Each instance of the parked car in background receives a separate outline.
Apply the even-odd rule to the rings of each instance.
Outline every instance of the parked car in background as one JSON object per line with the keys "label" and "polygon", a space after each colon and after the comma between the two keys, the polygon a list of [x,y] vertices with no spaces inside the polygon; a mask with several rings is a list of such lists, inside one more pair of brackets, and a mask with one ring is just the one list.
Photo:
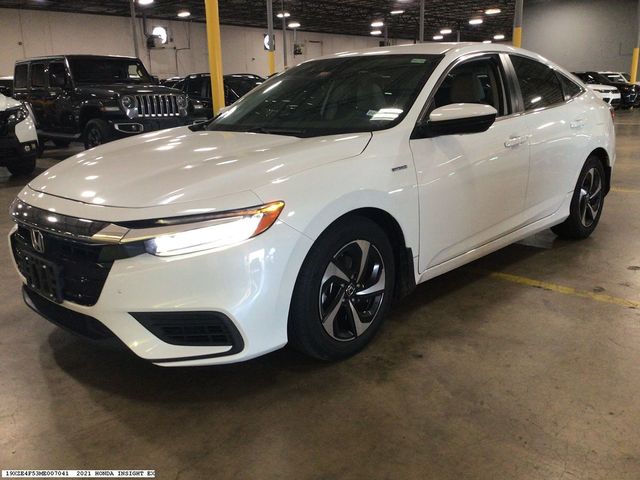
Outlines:
{"label": "parked car in background", "polygon": [[[608,71],[604,72],[597,72],[603,75],[610,79],[611,81],[620,82],[632,83],[630,74],[623,72],[617,72]],[[636,85],[640,85],[640,82],[635,82]]]}
{"label": "parked car in background", "polygon": [[[198,74],[192,74],[185,77],[175,77],[165,80],[163,84],[169,85],[173,88],[177,88],[188,94],[189,98],[192,103],[194,116],[203,116],[203,118],[211,118],[213,115],[213,110],[211,94],[211,82],[209,73],[200,73]],[[223,76],[225,101],[225,105],[230,105],[246,94],[254,88],[264,82],[264,78],[251,74],[231,74]]]}
{"label": "parked car in background", "polygon": [[29,183],[10,207],[15,225],[9,236],[27,304],[54,322],[91,338],[117,337],[141,358],[162,366],[190,366],[243,361],[290,344],[314,358],[333,361],[356,353],[372,341],[392,303],[421,283],[549,227],[564,238],[586,239],[599,223],[615,160],[615,138],[611,107],[558,66],[533,53],[505,45],[428,43],[354,51],[305,62],[265,82],[209,123],[144,134],[84,152],[54,166]]}
{"label": "parked car in background", "polygon": [[594,71],[585,71],[583,72],[573,72],[573,74],[582,80],[585,84],[600,85],[607,85],[615,87],[620,91],[621,97],[621,102],[620,104],[622,108],[631,108],[640,105],[640,86],[639,86],[625,82],[614,81],[599,73]]}
{"label": "parked car in background", "polygon": [[613,86],[598,84],[586,84],[589,89],[593,91],[601,98],[606,102],[615,108],[619,107],[621,103],[621,95],[619,89]]}
{"label": "parked car in background", "polygon": [[6,77],[0,77],[0,94],[4,95],[8,97],[12,97],[13,95],[13,77],[9,76],[4,76]]}
{"label": "parked car in background", "polygon": [[0,166],[6,167],[12,175],[29,175],[34,171],[39,148],[35,122],[31,111],[28,105],[22,102],[15,100],[0,93]]}
{"label": "parked car in background", "polygon": [[189,107],[187,96],[180,91],[156,84],[139,59],[131,57],[85,55],[61,55],[35,58],[16,62],[14,76],[14,97],[31,103],[38,125],[38,133],[42,141],[51,140],[59,147],[67,146],[73,141],[82,141],[87,149],[116,139],[167,128],[191,124],[193,120],[188,112]]}

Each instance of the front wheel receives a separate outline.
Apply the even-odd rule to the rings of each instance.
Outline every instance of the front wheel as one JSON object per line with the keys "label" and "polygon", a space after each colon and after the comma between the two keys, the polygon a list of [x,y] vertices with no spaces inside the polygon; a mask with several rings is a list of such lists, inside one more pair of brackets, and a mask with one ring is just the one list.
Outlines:
{"label": "front wheel", "polygon": [[289,341],[296,348],[304,353],[321,360],[337,360],[357,353],[372,339],[381,324],[393,294],[395,265],[391,245],[383,230],[375,223],[365,217],[352,217],[347,220],[341,221],[320,236],[305,259],[297,280],[292,300],[289,319]]}
{"label": "front wheel", "polygon": [[34,156],[27,159],[21,160],[15,163],[10,164],[6,167],[13,176],[26,176],[31,175],[34,171],[36,167],[36,157]]}
{"label": "front wheel", "polygon": [[595,230],[601,215],[604,203],[604,195],[606,178],[602,163],[596,156],[590,156],[585,163],[581,172],[571,201],[569,217],[562,223],[551,228],[560,237],[572,239],[585,239]]}
{"label": "front wheel", "polygon": [[109,142],[112,136],[110,130],[109,124],[105,121],[100,119],[93,119],[88,122],[84,131],[84,141],[85,149],[89,149]]}

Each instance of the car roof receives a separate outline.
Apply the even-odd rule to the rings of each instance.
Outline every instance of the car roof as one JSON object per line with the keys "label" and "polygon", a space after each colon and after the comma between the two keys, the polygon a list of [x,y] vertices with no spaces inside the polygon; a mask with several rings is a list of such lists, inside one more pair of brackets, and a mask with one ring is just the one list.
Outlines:
{"label": "car roof", "polygon": [[61,55],[56,55],[42,56],[29,58],[22,60],[16,61],[16,64],[31,62],[36,61],[58,60],[66,58],[77,59],[119,59],[136,60],[140,60],[136,57],[115,55],[103,55],[81,54],[63,54]]}

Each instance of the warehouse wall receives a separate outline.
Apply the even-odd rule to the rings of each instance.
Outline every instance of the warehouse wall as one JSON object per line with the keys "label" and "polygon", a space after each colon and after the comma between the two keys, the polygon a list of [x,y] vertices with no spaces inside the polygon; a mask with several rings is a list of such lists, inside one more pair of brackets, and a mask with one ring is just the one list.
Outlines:
{"label": "warehouse wall", "polygon": [[637,28],[637,0],[525,0],[524,5],[523,38],[523,47],[537,52],[571,70],[601,70],[630,71],[632,50],[635,44]]}
{"label": "warehouse wall", "polygon": [[[14,62],[19,59],[42,55],[69,53],[78,53],[134,55],[130,22],[129,18],[26,10],[0,9],[0,30],[2,38],[0,42],[0,76],[12,75]],[[139,42],[141,58],[152,73],[162,78],[179,74],[208,71],[205,24],[176,21],[147,20],[148,28],[158,25],[165,26],[174,40],[172,48],[147,50],[143,45],[141,32]],[[263,48],[263,29],[222,25],[223,63],[225,73],[254,73],[262,75],[268,75],[267,55]],[[305,44],[305,55],[296,56],[295,64],[314,56],[358,48],[378,46],[378,38],[298,32],[298,43]],[[276,53],[278,71],[282,68],[282,53],[279,49]],[[276,48],[283,46],[281,32],[276,32]],[[292,32],[288,32],[289,48],[292,43]],[[290,54],[289,65],[295,63]],[[139,32],[143,31],[141,19]]]}

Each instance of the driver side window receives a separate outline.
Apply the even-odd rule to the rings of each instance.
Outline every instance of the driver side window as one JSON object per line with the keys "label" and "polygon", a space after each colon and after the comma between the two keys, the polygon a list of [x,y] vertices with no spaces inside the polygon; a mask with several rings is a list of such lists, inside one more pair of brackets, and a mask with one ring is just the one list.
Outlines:
{"label": "driver side window", "polygon": [[446,76],[436,93],[429,111],[446,105],[458,103],[471,103],[491,105],[498,111],[498,117],[508,114],[506,94],[499,57],[484,58],[467,61],[453,68]]}

